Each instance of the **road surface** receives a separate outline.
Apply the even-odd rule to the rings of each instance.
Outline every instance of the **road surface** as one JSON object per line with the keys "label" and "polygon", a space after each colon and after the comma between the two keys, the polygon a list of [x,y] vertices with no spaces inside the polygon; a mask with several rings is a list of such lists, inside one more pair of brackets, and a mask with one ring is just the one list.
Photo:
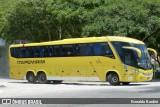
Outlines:
{"label": "road surface", "polygon": [[[148,82],[131,83],[130,85],[126,86],[120,85],[122,86],[110,86],[108,82],[76,82],[64,81],[63,83],[59,84],[33,84],[29,83],[25,80],[2,79],[0,79],[0,80],[0,98],[160,98],[160,81]],[[77,106],[79,107],[84,106],[88,107],[92,106],[93,107],[97,107],[97,105],[87,104],[80,104],[76,105],[74,104],[70,105],[56,104],[56,106],[61,107],[61,106],[68,107],[73,106],[73,107]],[[119,107],[128,107],[127,104],[123,105],[119,104],[111,104],[111,106]],[[157,104],[153,104],[152,107],[156,107],[160,106],[160,105]],[[140,104],[136,104],[136,106],[142,107],[142,105]],[[147,105],[146,103],[146,106],[150,107],[151,105],[152,104]],[[44,105],[49,107],[52,105]],[[135,107],[134,103],[131,106]],[[100,105],[98,106],[103,106],[107,107],[104,105]],[[16,105],[20,107],[22,107],[20,105]],[[22,106],[27,106],[28,105],[24,105]],[[35,106],[33,105],[32,105],[30,106]]]}

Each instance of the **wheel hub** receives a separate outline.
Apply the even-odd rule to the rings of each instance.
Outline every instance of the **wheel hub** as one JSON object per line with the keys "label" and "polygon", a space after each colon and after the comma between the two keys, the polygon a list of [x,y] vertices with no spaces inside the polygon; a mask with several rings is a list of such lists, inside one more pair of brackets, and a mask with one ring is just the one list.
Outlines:
{"label": "wheel hub", "polygon": [[41,81],[44,81],[45,79],[44,75],[43,77],[42,75],[40,78]]}
{"label": "wheel hub", "polygon": [[32,82],[33,78],[32,76],[31,76],[29,76],[29,80],[31,80]]}
{"label": "wheel hub", "polygon": [[118,78],[117,77],[113,77],[112,80],[114,82],[118,82]]}

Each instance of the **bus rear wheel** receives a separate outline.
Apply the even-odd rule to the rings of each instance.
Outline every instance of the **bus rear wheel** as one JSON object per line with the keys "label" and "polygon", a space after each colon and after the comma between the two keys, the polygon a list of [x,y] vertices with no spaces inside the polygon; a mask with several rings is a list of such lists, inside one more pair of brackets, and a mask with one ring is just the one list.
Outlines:
{"label": "bus rear wheel", "polygon": [[44,84],[48,83],[47,78],[45,73],[39,73],[37,77],[38,80],[40,84]]}
{"label": "bus rear wheel", "polygon": [[122,82],[123,85],[129,85],[130,82]]}
{"label": "bus rear wheel", "polygon": [[107,77],[109,83],[114,86],[119,85],[120,85],[119,78],[117,74],[116,73],[112,73],[108,75],[108,79]]}
{"label": "bus rear wheel", "polygon": [[36,81],[36,76],[32,73],[28,73],[26,77],[29,83],[35,83]]}

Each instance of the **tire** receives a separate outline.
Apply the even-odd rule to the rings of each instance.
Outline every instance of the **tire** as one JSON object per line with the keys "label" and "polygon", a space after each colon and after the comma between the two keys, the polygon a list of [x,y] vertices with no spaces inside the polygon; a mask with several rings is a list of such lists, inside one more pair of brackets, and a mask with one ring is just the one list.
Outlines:
{"label": "tire", "polygon": [[39,73],[37,77],[38,80],[40,84],[44,84],[48,83],[47,78],[45,73]]}
{"label": "tire", "polygon": [[129,85],[130,82],[122,82],[123,85]]}
{"label": "tire", "polygon": [[109,83],[114,86],[119,85],[120,85],[119,78],[117,74],[116,73],[112,73],[108,75],[108,79],[107,77]]}
{"label": "tire", "polygon": [[28,73],[26,77],[29,83],[36,83],[36,76],[32,73]]}
{"label": "tire", "polygon": [[60,80],[54,80],[53,83],[55,84],[59,84],[63,82]]}

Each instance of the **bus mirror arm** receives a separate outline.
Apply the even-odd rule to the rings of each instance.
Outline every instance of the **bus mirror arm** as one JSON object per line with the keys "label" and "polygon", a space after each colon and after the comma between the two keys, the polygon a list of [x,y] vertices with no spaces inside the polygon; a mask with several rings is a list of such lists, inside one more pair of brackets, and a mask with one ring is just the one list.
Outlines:
{"label": "bus mirror arm", "polygon": [[137,48],[133,47],[124,46],[123,48],[125,49],[129,49],[135,51],[137,53],[138,57],[139,58],[143,57],[142,56],[141,50]]}
{"label": "bus mirror arm", "polygon": [[157,58],[157,51],[151,48],[147,48],[148,51],[152,52],[154,57]]}

